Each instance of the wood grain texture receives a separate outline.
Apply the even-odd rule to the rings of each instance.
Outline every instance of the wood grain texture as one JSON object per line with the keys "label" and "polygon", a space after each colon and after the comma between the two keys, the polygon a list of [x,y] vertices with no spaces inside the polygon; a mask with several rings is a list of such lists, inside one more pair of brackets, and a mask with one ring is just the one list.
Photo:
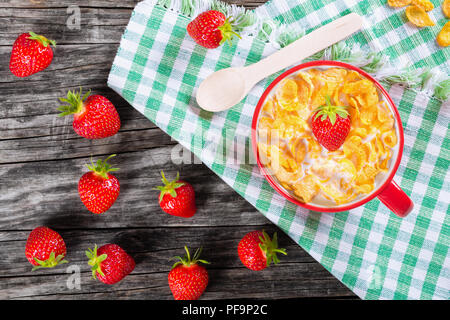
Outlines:
{"label": "wood grain texture", "polygon": [[[137,0],[80,0],[76,1],[54,0],[2,0],[0,4],[0,273],[0,299],[173,299],[167,284],[167,275],[171,266],[170,257],[183,254],[183,246],[204,246],[204,258],[212,262],[208,268],[211,280],[203,299],[323,297],[334,298],[355,298],[357,297],[288,237],[202,164],[172,164],[171,154],[176,143],[106,86],[106,80],[123,31]],[[57,118],[58,97],[81,86],[108,97],[117,108],[123,125],[116,136],[100,140],[87,140],[76,135],[72,129],[70,117]],[[117,201],[105,215],[95,215],[88,212],[78,198],[77,181],[85,171],[91,155],[94,159],[113,153],[118,155],[111,162],[121,169],[116,174],[121,184],[121,193]],[[16,78],[8,71],[10,48],[18,34],[30,30],[43,34],[58,41],[54,60],[48,69],[25,79]],[[137,263],[135,271],[117,285],[108,286],[91,279],[84,254],[85,248],[112,242],[119,244],[133,256]],[[245,233],[260,228],[279,233],[280,243],[289,253],[278,266],[259,272],[252,272],[243,267],[237,256],[237,243]],[[30,273],[31,267],[24,255],[24,247],[29,231],[40,225],[46,225],[60,232],[67,244],[69,265]],[[160,183],[159,173],[163,168],[169,177],[179,171],[183,178],[191,182],[196,190],[198,211],[193,219],[180,219],[163,213],[156,202],[157,192],[150,189]],[[67,7],[78,4],[81,11],[81,30],[67,29]],[[69,266],[79,268],[81,276],[81,289],[68,289],[67,284],[70,274],[65,272]],[[227,1],[253,8],[265,2],[259,0]]]}

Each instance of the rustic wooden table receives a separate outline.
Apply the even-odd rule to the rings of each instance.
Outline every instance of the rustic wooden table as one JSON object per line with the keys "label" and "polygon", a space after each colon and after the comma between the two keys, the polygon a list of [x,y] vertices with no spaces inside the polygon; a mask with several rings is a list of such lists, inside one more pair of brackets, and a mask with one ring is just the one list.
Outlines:
{"label": "rustic wooden table", "polygon": [[[356,296],[282,232],[203,165],[173,165],[169,155],[176,143],[106,86],[106,81],[121,35],[138,0],[1,0],[0,8],[0,213],[0,299],[172,299],[166,276],[171,266],[170,257],[183,254],[183,245],[191,247],[204,246],[204,258],[213,263],[208,267],[211,281],[202,299],[253,298],[356,298]],[[118,109],[123,126],[117,135],[103,140],[87,140],[76,135],[71,126],[71,117],[57,118],[58,98],[81,85],[110,99]],[[94,215],[85,209],[77,194],[77,184],[90,157],[103,157],[113,153],[118,155],[112,162],[122,169],[116,173],[121,185],[121,193],[116,203],[105,215]],[[32,30],[58,42],[54,60],[49,69],[25,79],[15,78],[8,69],[11,47],[18,34]],[[280,265],[258,272],[250,272],[240,263],[236,250],[239,239],[247,232],[261,228],[279,233],[280,243],[289,252]],[[108,286],[92,279],[84,252],[86,248],[111,242],[119,244],[134,257],[137,263],[135,271],[119,284]],[[69,265],[31,273],[31,266],[25,258],[24,247],[29,231],[40,225],[46,225],[60,232],[67,244]],[[164,214],[157,204],[157,192],[150,189],[160,183],[159,173],[163,168],[169,177],[179,171],[182,177],[193,184],[197,195],[198,212],[193,219],[181,219]],[[67,26],[71,4],[81,8],[81,26],[79,30],[70,30]],[[250,8],[260,5],[263,0],[235,1]],[[68,286],[75,278],[80,270],[80,286]]]}

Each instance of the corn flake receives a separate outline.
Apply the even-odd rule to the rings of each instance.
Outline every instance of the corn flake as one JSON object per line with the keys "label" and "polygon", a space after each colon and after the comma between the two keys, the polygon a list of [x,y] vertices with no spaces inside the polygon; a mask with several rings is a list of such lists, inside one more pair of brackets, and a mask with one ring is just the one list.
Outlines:
{"label": "corn flake", "polygon": [[324,81],[329,82],[336,82],[340,83],[343,82],[346,77],[347,73],[347,70],[342,68],[331,68],[322,72],[321,77]]}
{"label": "corn flake", "polygon": [[303,162],[307,153],[307,148],[304,142],[304,139],[300,138],[301,139],[297,139],[292,145],[291,151],[293,155],[295,160],[299,163]]}
{"label": "corn flake", "polygon": [[354,186],[356,187],[354,188],[359,192],[364,194],[368,194],[373,191],[374,187],[374,185],[370,183],[367,184]]}
{"label": "corn flake", "polygon": [[391,131],[384,133],[382,136],[383,143],[389,147],[393,148],[397,143],[397,137],[395,131],[396,130],[391,130]]}
{"label": "corn flake", "polygon": [[298,99],[297,95],[298,89],[297,83],[293,80],[292,79],[288,79],[284,81],[283,81],[280,88],[278,89],[277,93],[278,97],[278,101],[281,107],[286,110],[291,111],[297,109],[298,105]]}
{"label": "corn flake", "polygon": [[310,202],[315,195],[317,195],[317,194],[319,190],[319,186],[317,185],[315,177],[312,175],[308,175],[303,179],[299,182],[293,185],[294,190],[294,194],[300,198],[303,202]]}
{"label": "corn flake", "polygon": [[411,0],[388,0],[388,5],[391,7],[403,7],[408,5],[411,4]]}
{"label": "corn flake", "polygon": [[448,18],[450,18],[450,0],[445,0],[442,6],[442,8],[444,15]]}
{"label": "corn flake", "polygon": [[[450,44],[450,21],[446,23],[440,32],[437,37],[437,42],[440,46],[445,47],[449,46]],[[450,1],[449,4],[450,6]]]}
{"label": "corn flake", "polygon": [[301,108],[307,108],[309,104],[311,98],[312,92],[312,83],[309,83],[302,79],[298,79],[300,80],[297,80],[298,86],[298,90],[297,94],[299,103]]}
{"label": "corn flake", "polygon": [[435,24],[431,19],[424,9],[420,7],[415,5],[411,5],[406,8],[405,13],[406,11],[406,16],[410,22],[419,27],[432,26],[436,25]]}
{"label": "corn flake", "polygon": [[433,10],[434,8],[434,6],[432,2],[428,0],[412,0],[411,4],[420,7],[425,11],[427,12]]}

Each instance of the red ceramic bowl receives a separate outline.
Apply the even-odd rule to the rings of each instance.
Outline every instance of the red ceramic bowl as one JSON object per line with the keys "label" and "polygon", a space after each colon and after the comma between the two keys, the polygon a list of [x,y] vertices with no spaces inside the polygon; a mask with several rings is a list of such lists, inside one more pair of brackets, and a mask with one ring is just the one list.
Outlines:
{"label": "red ceramic bowl", "polygon": [[[254,112],[252,124],[252,143],[253,149],[259,168],[271,186],[279,193],[288,200],[297,205],[314,211],[325,212],[339,212],[353,209],[366,203],[376,197],[398,216],[404,217],[413,209],[413,204],[411,200],[393,180],[394,175],[398,168],[401,160],[404,143],[404,139],[402,123],[397,108],[387,92],[374,78],[362,70],[354,66],[345,63],[333,61],[315,61],[301,64],[286,71],[275,79],[267,88],[264,92],[259,101]],[[390,169],[375,189],[369,194],[352,202],[341,205],[331,206],[324,206],[301,202],[284,188],[263,164],[259,155],[257,142],[258,140],[258,132],[257,127],[261,108],[272,91],[283,79],[299,71],[312,68],[318,68],[323,69],[328,67],[339,67],[353,70],[359,73],[364,77],[372,81],[384,98],[394,116],[396,130],[398,139],[398,143],[390,161]]]}

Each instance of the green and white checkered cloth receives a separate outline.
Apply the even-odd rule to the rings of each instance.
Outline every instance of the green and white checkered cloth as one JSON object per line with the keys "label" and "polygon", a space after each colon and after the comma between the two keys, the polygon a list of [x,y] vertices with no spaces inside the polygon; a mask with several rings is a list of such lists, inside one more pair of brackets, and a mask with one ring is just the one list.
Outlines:
{"label": "green and white checkered cloth", "polygon": [[[252,114],[259,97],[275,75],[257,85],[243,102],[228,111],[214,114],[201,110],[195,102],[195,92],[202,80],[214,71],[231,66],[240,66],[256,62],[278,49],[272,43],[261,41],[261,36],[247,35],[240,39],[214,50],[208,50],[196,45],[185,31],[190,18],[180,14],[181,4],[166,3],[170,10],[150,0],[138,4],[125,31],[107,83],[134,107],[193,153],[264,215],[284,231],[337,278],[363,299],[450,299],[450,258],[448,254],[450,231],[449,201],[450,197],[450,144],[449,131],[450,105],[426,94],[397,85],[387,85],[388,90],[398,107],[405,131],[404,156],[394,179],[412,199],[415,204],[413,212],[403,219],[396,217],[376,199],[352,211],[334,214],[311,212],[292,204],[276,193],[250,161],[235,161],[249,150]],[[390,9],[384,0],[340,0],[336,1],[316,0],[274,0],[251,12],[258,21],[270,20],[293,29],[309,31],[349,12],[356,12],[365,18],[365,28],[347,41],[388,55],[394,65],[410,61],[414,68],[427,67],[439,70],[448,76],[450,72],[450,49],[436,46],[435,37],[446,21],[439,7],[441,1],[432,1],[437,8],[429,13],[437,26],[420,29],[407,24],[403,9]],[[197,0],[207,8],[208,0]],[[227,145],[222,141],[235,142]]]}

